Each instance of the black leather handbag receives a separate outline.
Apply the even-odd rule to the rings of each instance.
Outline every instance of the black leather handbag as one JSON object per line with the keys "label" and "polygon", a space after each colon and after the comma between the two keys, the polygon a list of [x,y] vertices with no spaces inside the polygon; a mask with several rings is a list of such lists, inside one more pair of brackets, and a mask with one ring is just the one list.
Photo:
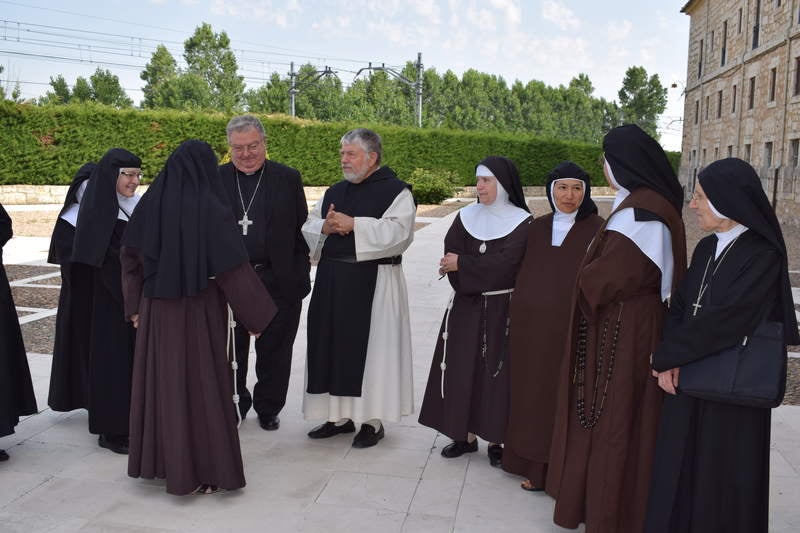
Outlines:
{"label": "black leather handbag", "polygon": [[768,408],[777,407],[782,402],[785,392],[787,368],[787,353],[783,335],[783,326],[781,322],[762,321],[752,334],[744,337],[742,341],[717,353],[692,362],[680,367],[679,382],[679,391],[690,396],[706,400],[745,406]]}

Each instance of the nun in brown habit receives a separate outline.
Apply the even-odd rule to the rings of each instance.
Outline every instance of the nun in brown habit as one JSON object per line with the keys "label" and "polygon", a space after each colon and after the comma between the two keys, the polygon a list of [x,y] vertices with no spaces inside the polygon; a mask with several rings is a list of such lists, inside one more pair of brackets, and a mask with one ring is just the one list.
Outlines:
{"label": "nun in brown habit", "polygon": [[208,143],[187,140],[177,148],[142,199],[125,232],[121,254],[125,314],[137,328],[131,399],[129,477],[166,478],[166,491],[172,494],[210,493],[220,489],[239,489],[245,484],[237,426],[237,410],[233,402],[233,375],[226,356],[226,334],[230,320],[226,303],[234,310],[237,319],[252,332],[263,332],[275,314],[277,308],[250,264],[217,170],[217,159]]}
{"label": "nun in brown habit", "polygon": [[576,529],[584,521],[587,533],[639,533],[643,529],[657,429],[663,395],[651,373],[650,356],[658,344],[667,307],[666,301],[686,271],[685,231],[681,217],[684,193],[661,146],[636,125],[627,125],[610,130],[603,140],[606,179],[617,191],[611,214],[592,242],[579,269],[574,293],[568,351],[562,365],[545,490],[556,499],[554,521],[559,526]]}
{"label": "nun in brown habit", "polygon": [[419,419],[420,423],[435,429],[451,438],[453,442],[442,449],[441,455],[450,459],[478,450],[477,435],[489,442],[488,454],[492,466],[500,466],[508,414],[510,362],[508,351],[508,310],[514,288],[514,281],[523,256],[531,217],[526,205],[518,172],[512,161],[503,157],[489,156],[476,167],[478,202],[462,209],[444,238],[444,255],[440,261],[440,274],[447,275],[454,292],[443,320],[430,371]]}
{"label": "nun in brown habit", "polygon": [[546,184],[546,193],[553,212],[535,219],[530,227],[525,254],[517,278],[510,311],[511,318],[510,349],[515,371],[510,376],[511,400],[502,464],[505,471],[526,477],[521,487],[527,490],[542,490],[545,485],[549,452],[552,435],[559,370],[565,355],[570,322],[571,300],[578,268],[594,235],[603,222],[591,197],[591,179],[579,165],[568,161],[559,164],[551,173]]}

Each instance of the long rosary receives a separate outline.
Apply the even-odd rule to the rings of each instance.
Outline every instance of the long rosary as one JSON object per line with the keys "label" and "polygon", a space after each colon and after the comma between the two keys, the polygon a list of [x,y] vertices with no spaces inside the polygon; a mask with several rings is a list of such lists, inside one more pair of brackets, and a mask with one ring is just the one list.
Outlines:
{"label": "long rosary", "polygon": [[237,187],[243,211],[243,218],[237,222],[242,228],[242,235],[244,236],[248,235],[248,226],[255,223],[248,218],[248,213],[251,208],[261,182],[266,164],[262,167],[257,184],[247,207],[245,207],[238,174],[238,169],[235,169]]}
{"label": "long rosary", "polygon": [[726,247],[720,259],[711,273],[708,283],[706,283],[706,277],[714,255],[710,255],[704,271],[697,297],[695,303],[691,304],[693,308],[692,316],[697,316],[697,312],[702,305],[698,303],[702,298],[712,279],[722,262],[741,234],[740,234]]}
{"label": "long rosary", "polygon": [[598,406],[597,398],[600,387],[600,383],[603,372],[603,366],[610,320],[607,316],[603,322],[603,331],[595,365],[595,379],[589,413],[586,413],[585,388],[585,375],[587,351],[588,324],[585,318],[581,317],[579,325],[578,344],[574,369],[573,380],[576,386],[576,412],[581,426],[585,429],[592,429],[598,422],[602,414],[607,396],[609,384],[613,375],[616,351],[621,323],[621,318],[624,302],[619,302],[619,313],[614,328],[609,351],[607,365],[601,398]]}

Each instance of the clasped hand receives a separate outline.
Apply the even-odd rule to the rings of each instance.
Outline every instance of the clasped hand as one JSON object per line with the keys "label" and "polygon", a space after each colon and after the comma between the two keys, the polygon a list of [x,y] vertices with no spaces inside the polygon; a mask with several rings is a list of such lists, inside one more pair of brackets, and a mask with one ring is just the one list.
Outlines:
{"label": "clasped hand", "polygon": [[449,272],[454,272],[458,270],[458,254],[451,253],[447,253],[440,259],[439,266],[439,275],[443,276]]}
{"label": "clasped hand", "polygon": [[322,229],[322,233],[326,235],[336,233],[343,236],[349,234],[354,229],[354,218],[339,212],[336,212],[334,204],[330,204]]}

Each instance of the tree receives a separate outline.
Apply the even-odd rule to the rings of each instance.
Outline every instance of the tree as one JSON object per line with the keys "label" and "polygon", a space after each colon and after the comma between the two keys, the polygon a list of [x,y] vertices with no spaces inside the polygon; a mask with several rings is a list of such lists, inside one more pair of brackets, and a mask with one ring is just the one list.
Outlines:
{"label": "tree", "polygon": [[289,114],[289,82],[281,78],[277,72],[273,72],[268,82],[260,87],[248,90],[244,95],[244,100],[249,111],[255,113],[280,113]]}
{"label": "tree", "polygon": [[203,79],[211,90],[212,106],[221,111],[230,112],[241,107],[243,100],[245,85],[243,76],[237,75],[238,66],[234,55],[230,48],[230,40],[224,31],[219,34],[214,33],[211,26],[206,22],[197,28],[192,36],[184,42],[184,57],[188,65],[187,72]]}
{"label": "tree", "polygon": [[[0,101],[6,100],[8,99],[15,102],[20,101],[21,91],[19,82],[17,81],[12,88],[10,94],[7,89],[7,88],[0,85]],[[4,71],[4,67],[0,64],[0,75]]]}
{"label": "tree", "polygon": [[108,70],[103,70],[98,67],[94,74],[90,77],[91,93],[92,100],[100,103],[113,106],[119,108],[131,107],[133,103],[120,84],[118,76],[114,75]]}
{"label": "tree", "polygon": [[72,92],[71,101],[86,102],[93,99],[93,91],[89,82],[83,77],[79,76],[76,80]]}
{"label": "tree", "polygon": [[59,74],[56,78],[50,77],[49,85],[53,88],[52,92],[47,92],[40,100],[41,103],[46,103],[65,104],[69,102],[72,96],[70,89],[63,75]]}
{"label": "tree", "polygon": [[663,87],[657,74],[648,77],[645,67],[633,66],[627,70],[620,90],[618,94],[622,119],[626,123],[635,123],[658,140],[657,127],[657,119],[666,110],[667,98],[667,89]]}
{"label": "tree", "polygon": [[168,107],[165,96],[164,88],[178,76],[178,71],[175,59],[163,44],[159,44],[156,50],[140,75],[140,78],[146,82],[146,84],[143,89],[144,96],[142,106],[148,108]]}

